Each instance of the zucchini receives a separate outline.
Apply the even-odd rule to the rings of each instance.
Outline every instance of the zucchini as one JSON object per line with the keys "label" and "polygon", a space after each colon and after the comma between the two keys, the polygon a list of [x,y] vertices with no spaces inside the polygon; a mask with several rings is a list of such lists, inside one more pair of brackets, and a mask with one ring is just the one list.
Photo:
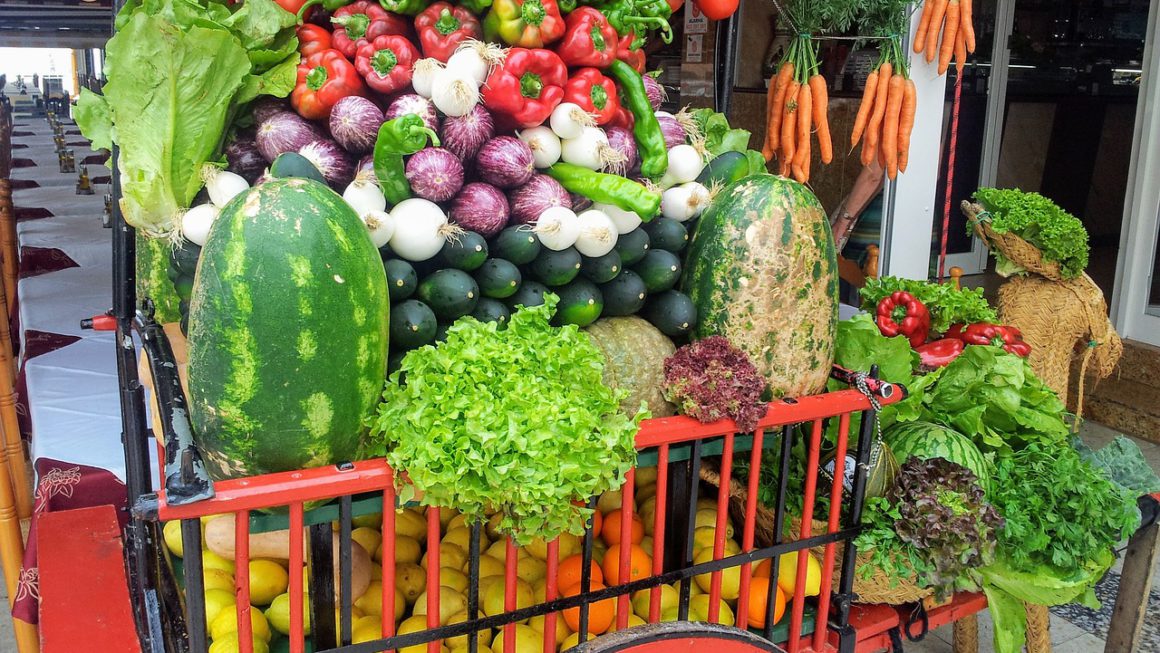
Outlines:
{"label": "zucchini", "polygon": [[548,286],[559,286],[569,283],[579,274],[581,267],[581,255],[573,246],[563,250],[555,251],[545,248],[541,250],[539,254],[531,264],[530,270],[535,278]]}
{"label": "zucchini", "polygon": [[524,226],[509,226],[499,233],[493,240],[491,244],[491,256],[509,261],[517,265],[524,265],[532,262],[540,252],[542,247],[537,236],[528,228]]}
{"label": "zucchini", "polygon": [[649,252],[642,261],[635,265],[632,269],[641,277],[650,295],[671,289],[679,280],[682,270],[681,261],[676,255],[669,251],[656,249]]}
{"label": "zucchini", "polygon": [[715,184],[722,186],[728,185],[745,177],[750,174],[748,159],[744,153],[734,151],[730,151],[721,154],[710,161],[703,169],[696,181],[709,188]]}
{"label": "zucchini", "polygon": [[404,351],[416,348],[434,342],[437,328],[437,319],[431,308],[419,300],[406,300],[392,307],[390,314],[390,343],[393,350]]}
{"label": "zucchini", "polygon": [[474,277],[484,297],[500,299],[510,297],[518,290],[522,281],[522,276],[518,267],[507,260],[494,258],[486,260],[481,267],[475,271]]}
{"label": "zucchini", "polygon": [[647,288],[640,276],[631,270],[625,268],[616,278],[600,286],[605,305],[603,313],[607,316],[626,316],[636,314],[644,306],[647,296]]}
{"label": "zucchini", "polygon": [[412,265],[406,261],[392,258],[384,261],[384,267],[387,280],[390,302],[394,304],[409,298],[416,290],[418,283],[417,273]]}
{"label": "zucchini", "polygon": [[605,283],[616,277],[622,269],[622,264],[620,256],[615,249],[603,256],[592,258],[584,257],[581,266],[581,274],[588,279],[596,283]]}
{"label": "zucchini", "polygon": [[441,256],[448,266],[465,271],[472,271],[477,269],[487,260],[489,251],[486,240],[478,232],[466,231],[461,234],[448,239],[441,250]]}
{"label": "zucchini", "polygon": [[479,297],[479,288],[474,279],[464,271],[453,269],[444,269],[434,272],[419,284],[417,292],[418,298],[431,307],[435,314],[441,321],[450,322],[469,313],[474,309]]}

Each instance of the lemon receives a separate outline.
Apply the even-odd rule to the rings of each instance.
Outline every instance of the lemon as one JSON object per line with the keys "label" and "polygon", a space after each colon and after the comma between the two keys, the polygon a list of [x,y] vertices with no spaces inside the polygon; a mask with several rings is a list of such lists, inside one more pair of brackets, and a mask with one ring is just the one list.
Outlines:
{"label": "lemon", "polygon": [[178,557],[183,557],[183,544],[181,532],[181,522],[177,520],[173,520],[165,523],[163,527],[163,538],[168,548],[172,554]]}
{"label": "lemon", "polygon": [[[397,634],[402,635],[427,630],[426,619],[425,615],[411,617],[402,622],[397,630]],[[412,646],[399,649],[399,653],[425,653],[429,649],[426,643]],[[441,653],[447,653],[448,649],[445,645],[441,645],[440,648]]]}
{"label": "lemon", "polygon": [[[513,653],[539,653],[543,651],[543,634],[528,626],[517,623],[515,627],[515,644]],[[492,647],[493,653],[504,653],[504,629],[499,629],[495,636]]]}
{"label": "lemon", "polygon": [[506,560],[506,541],[502,540],[498,540],[485,549],[481,548],[483,555],[487,555],[501,561]]}
{"label": "lemon", "polygon": [[[440,625],[446,625],[451,616],[466,611],[467,599],[463,594],[451,588],[441,586],[439,596]],[[413,611],[413,615],[427,615],[427,593],[423,592],[416,600]]]}
{"label": "lemon", "polygon": [[[210,625],[210,635],[213,640],[225,639],[228,635],[237,633],[238,627],[236,610],[222,610]],[[251,607],[249,613],[252,626],[252,633],[255,639],[261,639],[268,643],[272,636],[270,625],[264,614],[259,610]]]}
{"label": "lemon", "polygon": [[[699,509],[695,518],[695,525],[696,529],[707,528],[714,530],[716,529],[717,515],[716,507],[709,509]],[[726,537],[731,539],[734,535],[734,529],[732,524],[727,518],[725,521]]]}
{"label": "lemon", "polygon": [[[482,579],[491,576],[503,576],[505,571],[505,566],[503,562],[489,555],[484,555],[480,557],[479,566],[479,577]],[[469,571],[469,561],[462,569],[465,574]]]}
{"label": "lemon", "polygon": [[621,509],[623,502],[622,492],[619,490],[608,490],[601,495],[598,499],[596,509],[605,515],[614,510]]}
{"label": "lemon", "polygon": [[381,620],[379,616],[365,616],[354,621],[352,627],[352,643],[357,644],[380,639],[382,635]]}
{"label": "lemon", "polygon": [[[451,637],[444,640],[444,644],[453,651],[457,649],[467,650],[469,647],[468,635],[459,635],[461,636]],[[484,650],[488,647],[492,640],[492,630],[485,628],[478,632],[476,635],[477,642],[480,650]],[[447,625],[467,622],[467,617],[466,612],[460,612],[450,616],[446,623]]]}
{"label": "lemon", "polygon": [[528,556],[528,557],[519,559],[517,565],[517,575],[521,579],[531,583],[546,577],[547,563],[534,557]]}
{"label": "lemon", "polygon": [[[383,607],[382,602],[382,581],[374,581],[368,587],[367,591],[361,596],[355,599],[354,606],[367,615],[377,616],[382,614]],[[403,593],[396,587],[395,592],[394,616],[396,621],[401,618],[405,611],[407,604]]]}
{"label": "lemon", "polygon": [[289,577],[286,569],[276,562],[263,559],[250,560],[249,567],[250,599],[254,605],[269,605],[275,597],[286,592],[288,585]]}
{"label": "lemon", "polygon": [[382,539],[382,535],[378,530],[367,527],[360,527],[354,529],[351,534],[352,540],[361,545],[366,552],[375,552],[380,546]]}
{"label": "lemon", "polygon": [[[448,530],[442,539],[443,543],[455,544],[465,551],[470,551],[471,532],[468,526],[456,525],[454,520],[449,526]],[[491,544],[489,539],[481,531],[480,544],[480,550],[485,551]]]}
{"label": "lemon", "polygon": [[[651,590],[647,589],[638,591],[632,595],[632,605],[634,614],[646,620],[649,616],[651,601]],[[665,585],[661,585],[660,589],[659,604],[661,612],[670,609],[677,609],[679,601],[679,592],[673,586]]]}
{"label": "lemon", "polygon": [[[566,622],[558,616],[556,620],[555,633],[555,637],[557,646],[563,643],[572,633]],[[542,634],[544,633],[546,626],[546,617],[542,615],[530,619],[528,625]]]}
{"label": "lemon", "polygon": [[[238,641],[237,632],[227,634],[221,638],[214,638],[213,642],[208,649],[208,653],[237,653],[241,650]],[[264,640],[255,636],[253,639],[253,653],[269,653],[269,648],[268,643]]]}
{"label": "lemon", "polygon": [[[421,558],[422,554],[421,547],[419,540],[404,536],[397,536],[395,539],[395,558],[396,564],[417,564]],[[378,548],[376,557],[381,563],[382,553],[382,548]]]}
{"label": "lemon", "polygon": [[[467,561],[468,557],[466,549],[462,548],[458,544],[450,542],[441,542],[439,546],[439,566],[443,567],[462,568]],[[422,567],[427,568],[428,556],[424,554],[419,563]]]}
{"label": "lemon", "polygon": [[[291,623],[290,612],[290,595],[286,593],[278,596],[273,600],[264,614],[272,629],[284,635],[289,635]],[[308,598],[304,596],[303,603],[303,627],[305,635],[309,635],[311,631],[310,620],[310,612]]]}
{"label": "lemon", "polygon": [[370,577],[372,581],[379,580],[381,581],[382,577],[382,565],[375,562],[371,562],[371,568]]}
{"label": "lemon", "polygon": [[354,516],[352,519],[352,526],[359,528],[367,527],[379,531],[382,524],[383,516],[380,512],[364,515]]}
{"label": "lemon", "polygon": [[[484,613],[488,616],[495,616],[508,611],[504,609],[505,587],[504,582],[494,582],[488,586],[483,598],[482,605]],[[532,586],[524,580],[516,578],[516,609],[522,609],[534,605],[534,596]]]}
{"label": "lemon", "polygon": [[207,589],[205,592],[205,624],[212,624],[215,618],[224,610],[229,609],[231,612],[236,604],[236,599],[233,590],[213,589]]}
{"label": "lemon", "polygon": [[232,575],[237,570],[234,561],[226,559],[206,549],[202,554],[202,559],[203,569],[218,569],[226,572]]}
{"label": "lemon", "polygon": [[413,604],[419,595],[425,591],[426,587],[426,570],[415,564],[401,564],[396,567],[396,588],[400,590],[404,596],[408,605]]}
{"label": "lemon", "polygon": [[[626,629],[638,626],[646,625],[645,620],[634,614],[629,614]],[[608,632],[616,632],[617,627],[615,619]]]}
{"label": "lemon", "polygon": [[[779,557],[778,574],[777,584],[783,591],[787,597],[792,597],[796,588],[798,558],[798,552],[789,552]],[[820,593],[821,573],[821,565],[812,554],[806,552],[807,563],[806,568],[806,579],[804,596],[816,596]]]}
{"label": "lemon", "polygon": [[[708,622],[710,602],[708,594],[703,594],[696,596],[690,598],[689,608],[690,620],[695,621]],[[717,623],[728,626],[732,626],[735,622],[735,618],[732,610],[724,600],[719,600],[720,608]]]}
{"label": "lemon", "polygon": [[457,569],[445,567],[439,570],[439,581],[440,585],[454,589],[461,593],[465,593],[468,586],[468,578],[464,573]]}
{"label": "lemon", "polygon": [[227,591],[233,594],[235,587],[235,580],[233,574],[220,569],[206,569],[203,571],[204,589],[207,591],[211,589],[218,589]]}
{"label": "lemon", "polygon": [[[741,567],[732,567],[721,570],[721,598],[728,600],[735,600],[739,596]],[[702,574],[695,577],[695,585],[701,589],[703,594],[709,592],[712,574]],[[695,565],[713,560],[713,551],[711,547],[700,550],[694,557]]]}
{"label": "lemon", "polygon": [[639,467],[635,470],[634,477],[634,483],[636,490],[651,485],[656,485],[658,477],[658,470],[656,466],[650,467]]}
{"label": "lemon", "polygon": [[405,536],[418,541],[425,539],[427,532],[427,523],[426,518],[412,510],[406,509],[396,514],[395,525],[395,533],[396,537]]}
{"label": "lemon", "polygon": [[497,512],[489,517],[484,529],[489,539],[493,541],[502,539],[501,533],[498,530],[499,526],[503,519],[504,515]]}

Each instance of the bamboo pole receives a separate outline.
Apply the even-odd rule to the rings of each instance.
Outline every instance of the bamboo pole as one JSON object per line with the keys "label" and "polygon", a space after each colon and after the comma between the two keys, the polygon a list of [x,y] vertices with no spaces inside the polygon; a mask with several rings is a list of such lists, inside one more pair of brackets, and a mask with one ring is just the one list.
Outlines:
{"label": "bamboo pole", "polygon": [[[2,263],[3,289],[6,297],[15,298],[17,281],[19,271],[16,235],[16,222],[12,196],[11,184],[9,178],[0,179],[0,256]],[[15,307],[15,300],[9,306],[5,314],[10,318]]]}

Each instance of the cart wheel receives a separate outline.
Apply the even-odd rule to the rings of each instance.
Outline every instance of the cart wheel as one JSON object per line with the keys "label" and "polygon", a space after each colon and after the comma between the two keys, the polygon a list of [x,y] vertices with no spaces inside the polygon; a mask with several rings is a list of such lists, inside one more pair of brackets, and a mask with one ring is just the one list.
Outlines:
{"label": "cart wheel", "polygon": [[752,633],[733,627],[705,623],[683,622],[668,622],[635,627],[596,638],[570,650],[575,653],[671,653],[675,650],[710,650],[714,653],[772,653],[780,650],[770,642]]}

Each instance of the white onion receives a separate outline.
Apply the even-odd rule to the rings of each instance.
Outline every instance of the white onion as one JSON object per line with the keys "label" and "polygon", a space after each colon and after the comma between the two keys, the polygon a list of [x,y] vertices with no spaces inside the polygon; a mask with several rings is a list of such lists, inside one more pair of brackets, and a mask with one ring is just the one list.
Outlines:
{"label": "white onion", "polygon": [[700,215],[710,203],[710,193],[702,184],[695,182],[688,182],[665,190],[662,195],[661,212],[664,217],[683,222]]}
{"label": "white onion", "polygon": [[210,229],[219,214],[220,209],[212,203],[206,203],[190,209],[183,214],[181,221],[181,230],[185,239],[199,246],[204,246],[207,240]]}
{"label": "white onion", "polygon": [[432,88],[434,79],[437,73],[444,69],[444,64],[438,60],[433,58],[425,58],[417,61],[413,66],[412,79],[412,83],[415,93],[425,98],[430,99],[432,95]]}
{"label": "white onion", "polygon": [[432,92],[431,99],[435,106],[447,116],[458,117],[463,116],[470,112],[480,99],[479,84],[470,74],[451,68],[445,68],[435,74],[432,84]]}
{"label": "white onion", "polygon": [[554,109],[549,119],[549,124],[553,132],[562,139],[571,139],[580,137],[584,127],[592,127],[595,123],[594,118],[575,103],[563,102]]}
{"label": "white onion", "polygon": [[492,68],[502,63],[506,56],[506,51],[498,45],[483,42],[473,39],[469,39],[462,42],[446,63],[446,69],[459,71],[469,76],[476,81],[477,85],[483,85],[487,78]]}
{"label": "white onion", "polygon": [[342,195],[344,200],[354,209],[355,213],[361,216],[373,212],[382,212],[386,210],[386,200],[373,175],[364,170],[360,170],[352,183],[347,186]]}
{"label": "white onion", "polygon": [[208,163],[203,169],[202,176],[211,201],[217,208],[222,208],[232,199],[239,194],[249,189],[249,183],[239,175]]}
{"label": "white onion", "polygon": [[371,211],[366,213],[362,214],[361,218],[368,229],[370,237],[376,248],[380,248],[386,245],[391,239],[395,231],[395,221],[391,214],[383,211]]}
{"label": "white onion", "polygon": [[635,212],[626,210],[614,205],[599,203],[593,203],[592,208],[603,212],[609,216],[615,225],[618,234],[625,234],[630,232],[637,228],[642,222],[641,217]]}
{"label": "white onion", "polygon": [[602,170],[622,166],[626,161],[626,156],[618,150],[610,146],[606,135],[602,129],[595,127],[584,127],[577,138],[562,139],[561,157],[565,162],[587,168],[591,170]]}
{"label": "white onion", "polygon": [[436,255],[442,248],[448,236],[457,232],[458,228],[450,224],[446,215],[437,204],[421,198],[411,198],[398,203],[390,213],[394,223],[394,231],[389,241],[390,248],[401,258],[414,262],[425,261]]}
{"label": "white onion", "polygon": [[536,168],[547,168],[560,160],[562,144],[560,138],[549,128],[542,125],[524,130],[519,133],[520,140],[527,144],[533,153],[534,164]]}
{"label": "white onion", "polygon": [[583,212],[577,216],[580,224],[580,233],[575,242],[575,247],[582,255],[592,258],[603,256],[608,253],[615,247],[618,237],[617,228],[612,218],[602,211],[593,208]]}
{"label": "white onion", "polygon": [[556,206],[547,209],[541,214],[535,223],[533,229],[543,246],[554,251],[560,251],[568,248],[575,244],[580,232],[580,223],[577,215],[567,207]]}
{"label": "white onion", "polygon": [[695,147],[683,143],[672,148],[668,152],[669,166],[664,176],[674,183],[678,184],[695,181],[702,171],[705,165],[704,159]]}

